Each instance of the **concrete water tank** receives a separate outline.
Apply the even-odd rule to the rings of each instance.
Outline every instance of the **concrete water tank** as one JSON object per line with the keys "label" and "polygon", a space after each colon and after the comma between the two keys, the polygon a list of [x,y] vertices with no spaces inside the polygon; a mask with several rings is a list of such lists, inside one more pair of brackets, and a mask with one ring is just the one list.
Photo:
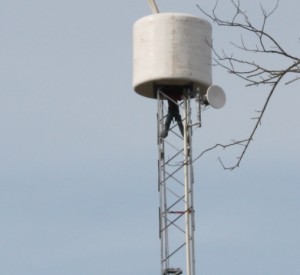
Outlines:
{"label": "concrete water tank", "polygon": [[193,85],[194,89],[198,88],[205,94],[207,89],[212,83],[212,70],[211,66],[212,60],[211,37],[212,29],[210,23],[202,19],[187,14],[171,13],[159,13],[144,17],[135,22],[133,33],[133,87],[138,94],[151,98],[157,98],[154,89],[154,85]]}

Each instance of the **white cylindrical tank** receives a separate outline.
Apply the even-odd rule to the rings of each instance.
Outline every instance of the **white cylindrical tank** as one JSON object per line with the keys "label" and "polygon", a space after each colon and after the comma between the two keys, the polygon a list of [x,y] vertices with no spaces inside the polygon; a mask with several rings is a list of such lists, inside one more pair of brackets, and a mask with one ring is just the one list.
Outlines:
{"label": "white cylindrical tank", "polygon": [[212,71],[211,66],[212,60],[211,37],[212,29],[210,23],[202,19],[190,15],[175,13],[159,13],[144,17],[135,22],[133,33],[133,86],[136,92],[141,95],[152,98],[156,98],[154,88],[154,84],[161,85],[188,85],[193,84],[194,89],[199,87],[203,94],[212,83]]}

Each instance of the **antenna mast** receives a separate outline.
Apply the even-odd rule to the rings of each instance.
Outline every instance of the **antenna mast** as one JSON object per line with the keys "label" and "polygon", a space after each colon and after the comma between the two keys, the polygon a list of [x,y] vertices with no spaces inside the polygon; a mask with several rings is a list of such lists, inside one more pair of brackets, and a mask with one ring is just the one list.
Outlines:
{"label": "antenna mast", "polygon": [[[158,163],[159,218],[159,235],[161,243],[161,275],[195,275],[195,246],[194,235],[195,231],[193,189],[194,183],[192,149],[192,127],[201,125],[201,105],[208,104],[215,108],[221,108],[225,103],[225,94],[219,86],[212,86],[212,71],[211,66],[212,62],[211,43],[211,25],[206,21],[193,16],[177,13],[160,13],[154,0],[147,0],[154,14],[140,19],[134,23],[133,56],[133,85],[136,92],[143,96],[157,100],[157,129]],[[194,99],[197,104],[197,122],[193,125],[191,117],[192,112],[191,103]],[[170,123],[174,117],[176,121],[175,126]],[[176,123],[180,130],[179,134]],[[167,101],[169,107],[165,106]]]}

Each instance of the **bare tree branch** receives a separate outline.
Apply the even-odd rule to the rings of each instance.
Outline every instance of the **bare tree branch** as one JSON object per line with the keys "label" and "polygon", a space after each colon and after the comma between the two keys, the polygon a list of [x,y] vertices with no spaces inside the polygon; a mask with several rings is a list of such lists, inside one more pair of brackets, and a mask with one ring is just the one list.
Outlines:
{"label": "bare tree branch", "polygon": [[194,162],[200,158],[205,154],[219,147],[224,148],[222,149],[226,149],[226,148],[238,145],[240,145],[244,147],[247,146],[243,143],[245,143],[249,140],[248,139],[244,139],[246,140],[234,141],[231,143],[223,145],[225,144],[216,144],[213,146],[201,152],[201,154],[200,154],[195,158],[194,158],[192,162]]}
{"label": "bare tree branch", "polygon": [[[219,158],[220,163],[224,169],[232,170],[239,167],[259,126],[260,126],[264,115],[271,99],[281,81],[289,74],[300,74],[300,59],[288,53],[271,34],[266,31],[267,22],[269,18],[277,9],[279,5],[279,0],[270,12],[267,12],[261,4],[260,7],[263,18],[261,26],[257,27],[253,25],[245,10],[242,10],[241,5],[239,0],[231,0],[231,3],[235,10],[235,12],[231,18],[227,19],[223,19],[217,14],[218,3],[217,1],[213,9],[209,14],[198,5],[199,10],[206,16],[220,27],[235,28],[239,29],[245,34],[240,37],[240,43],[231,42],[232,46],[243,54],[242,57],[236,57],[233,53],[227,54],[223,49],[220,53],[212,46],[214,57],[214,66],[219,66],[224,69],[229,73],[241,78],[245,83],[245,87],[254,86],[266,86],[269,91],[261,110],[257,112],[258,116],[254,118],[256,122],[250,133],[248,138],[228,144],[217,144],[203,151],[196,159],[200,158],[204,154],[219,147],[226,148],[238,145],[242,145],[243,148],[235,163],[230,166],[224,165],[223,161]],[[265,66],[263,62],[267,56],[272,56],[272,58],[283,58],[286,64],[286,67],[277,68]],[[257,41],[255,47],[248,45],[244,37],[249,37],[254,35]],[[299,75],[290,80],[285,82],[286,86],[300,79]]]}

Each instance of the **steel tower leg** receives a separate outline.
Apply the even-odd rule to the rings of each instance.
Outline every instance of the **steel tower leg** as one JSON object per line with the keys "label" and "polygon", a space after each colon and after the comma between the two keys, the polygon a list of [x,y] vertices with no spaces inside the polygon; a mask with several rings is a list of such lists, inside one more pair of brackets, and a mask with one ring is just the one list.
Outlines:
{"label": "steel tower leg", "polygon": [[165,113],[166,107],[165,101],[168,97],[158,87],[157,91],[157,113],[158,157],[158,185],[160,206],[159,209],[159,233],[161,244],[161,275],[178,274],[195,275],[194,238],[194,227],[193,186],[192,151],[191,107],[190,104],[191,98],[190,89],[186,89],[183,94],[183,101],[178,104],[181,111],[184,128],[184,135],[182,137],[176,123],[170,129],[168,137],[164,139],[160,137],[164,127]]}

